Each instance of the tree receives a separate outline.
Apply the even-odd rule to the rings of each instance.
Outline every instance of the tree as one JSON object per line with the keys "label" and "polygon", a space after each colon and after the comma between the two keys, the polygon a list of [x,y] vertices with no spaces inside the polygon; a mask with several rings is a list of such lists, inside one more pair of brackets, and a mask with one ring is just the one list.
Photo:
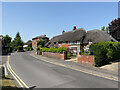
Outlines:
{"label": "tree", "polygon": [[12,45],[14,48],[20,50],[18,49],[22,49],[22,48],[24,44],[24,43],[21,39],[20,33],[18,31],[16,35],[16,36],[13,41],[12,44]]}
{"label": "tree", "polygon": [[20,33],[18,31],[15,38],[15,39],[18,38],[22,39],[21,38]]}
{"label": "tree", "polygon": [[116,19],[110,22],[111,23],[107,25],[110,25],[108,26],[109,32],[110,35],[117,40],[120,41],[120,18]]}
{"label": "tree", "polygon": [[41,45],[41,47],[44,47],[45,41],[43,39],[39,39],[38,41],[37,39],[37,46]]}
{"label": "tree", "polygon": [[108,28],[107,26],[106,28],[106,32],[109,33]]}
{"label": "tree", "polygon": [[104,26],[100,29],[103,31],[105,31],[105,26]]}
{"label": "tree", "polygon": [[3,37],[3,45],[9,45],[11,42],[12,38],[8,35],[4,36]]}
{"label": "tree", "polygon": [[4,36],[1,35],[2,39],[2,50],[5,50],[7,52],[5,53],[10,53],[12,50],[11,46],[10,48],[12,38],[8,35]]}

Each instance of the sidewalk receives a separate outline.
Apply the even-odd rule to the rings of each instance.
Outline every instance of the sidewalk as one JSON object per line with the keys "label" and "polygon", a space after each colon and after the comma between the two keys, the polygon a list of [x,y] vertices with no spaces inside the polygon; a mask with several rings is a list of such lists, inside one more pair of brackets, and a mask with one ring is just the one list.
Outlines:
{"label": "sidewalk", "polygon": [[73,60],[73,62],[70,60],[64,60],[66,61],[58,59],[57,59],[46,57],[39,55],[38,55],[35,53],[31,53],[30,55],[40,60],[50,63],[61,66],[75,70],[85,73],[97,76],[112,80],[118,81],[118,72],[114,72],[109,70],[107,70],[100,68],[96,67],[83,64],[77,63],[76,64]]}

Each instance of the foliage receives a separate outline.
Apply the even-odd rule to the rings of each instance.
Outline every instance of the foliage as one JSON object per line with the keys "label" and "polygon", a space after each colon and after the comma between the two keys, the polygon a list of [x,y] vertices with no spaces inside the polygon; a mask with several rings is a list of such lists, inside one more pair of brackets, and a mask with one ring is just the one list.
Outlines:
{"label": "foliage", "polygon": [[90,46],[90,49],[93,53],[95,56],[95,66],[100,66],[110,63],[110,62],[115,60],[120,59],[120,54],[119,56],[120,52],[120,42],[109,42],[111,41],[105,42],[106,41],[95,44],[91,44]]}
{"label": "foliage", "polygon": [[3,37],[3,43],[1,44],[5,45],[9,45],[11,42],[12,38],[8,35],[4,36]]}
{"label": "foliage", "polygon": [[38,50],[42,51],[42,46],[40,45],[36,48],[37,52]]}
{"label": "foliage", "polygon": [[29,51],[33,50],[32,47],[28,46],[25,48],[28,52]]}
{"label": "foliage", "polygon": [[103,26],[101,29],[103,31],[107,32],[108,34],[108,27]]}
{"label": "foliage", "polygon": [[117,19],[116,19],[110,22],[109,27],[108,25],[109,30],[109,34],[114,38],[119,41],[120,41],[120,18],[119,18]]}
{"label": "foliage", "polygon": [[85,51],[84,50],[84,46],[81,46],[81,54],[84,55],[90,55],[91,54],[89,49],[87,52]]}
{"label": "foliage", "polygon": [[39,48],[38,46],[36,49],[37,51],[41,49]]}
{"label": "foliage", "polygon": [[[11,46],[10,48],[12,38],[8,35],[4,36],[0,35],[2,36],[2,50],[6,50],[8,54],[9,53],[13,50],[12,49]],[[7,46],[7,47],[6,48],[6,46]]]}
{"label": "foliage", "polygon": [[18,51],[19,50],[23,50],[23,46],[17,46]]}
{"label": "foliage", "polygon": [[37,40],[37,46],[41,45],[43,47],[45,43],[46,42],[42,39],[38,39],[40,40]]}
{"label": "foliage", "polygon": [[105,31],[105,26],[104,26],[100,29],[103,31]]}
{"label": "foliage", "polygon": [[109,33],[109,30],[107,26],[106,28],[106,32]]}
{"label": "foliage", "polygon": [[68,51],[67,48],[61,47],[58,48],[42,48],[42,51],[45,52],[50,52],[59,53],[63,53],[64,50],[67,54]]}
{"label": "foliage", "polygon": [[14,49],[18,49],[19,50],[24,48],[22,48],[24,44],[24,43],[21,39],[21,37],[19,33],[19,31],[16,35],[16,36],[13,41],[11,45]]}
{"label": "foliage", "polygon": [[33,41],[29,40],[25,43],[24,44],[24,45],[28,45],[29,46],[23,48],[27,51],[29,51],[33,50],[32,46],[32,42]]}
{"label": "foliage", "polygon": [[63,47],[59,47],[57,51],[59,53],[63,53],[64,50],[67,54],[68,51],[67,48]]}

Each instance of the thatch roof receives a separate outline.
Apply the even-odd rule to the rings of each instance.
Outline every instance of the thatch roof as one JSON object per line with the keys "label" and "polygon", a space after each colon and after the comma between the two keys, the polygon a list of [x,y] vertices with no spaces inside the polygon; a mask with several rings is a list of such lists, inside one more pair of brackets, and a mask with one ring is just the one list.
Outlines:
{"label": "thatch roof", "polygon": [[84,35],[85,37],[86,31],[82,28],[78,29],[77,29],[74,31],[65,32],[61,35],[56,36],[51,39],[51,41],[58,42],[71,41],[83,40],[82,39]]}
{"label": "thatch roof", "polygon": [[44,45],[50,47],[54,45],[55,41],[56,43],[59,42],[72,41],[70,42],[80,40],[82,43],[83,38],[86,34],[86,31],[82,28],[78,29],[74,30],[76,31],[71,31],[65,32],[61,35],[55,36],[50,40],[51,41],[45,44],[47,45]]}
{"label": "thatch roof", "polygon": [[48,47],[53,47],[55,42],[58,46],[58,42],[71,41],[75,41],[80,40],[82,44],[83,42],[84,44],[87,43],[89,43],[89,41],[93,43],[98,43],[102,41],[112,41],[116,42],[118,40],[116,40],[111,36],[107,33],[103,31],[95,29],[96,30],[87,31],[87,34],[86,32],[82,27],[81,29],[77,29],[74,31],[64,32],[64,34],[53,37],[49,42],[44,45]]}
{"label": "thatch roof", "polygon": [[45,38],[43,39],[47,38],[45,39],[49,38],[45,36],[47,35],[42,35],[32,38],[32,40],[42,38],[40,39]]}
{"label": "thatch roof", "polygon": [[98,43],[102,41],[116,41],[114,38],[107,33],[103,31],[95,29],[96,30],[87,31],[87,33],[83,41],[83,43],[88,43],[90,41],[93,43]]}

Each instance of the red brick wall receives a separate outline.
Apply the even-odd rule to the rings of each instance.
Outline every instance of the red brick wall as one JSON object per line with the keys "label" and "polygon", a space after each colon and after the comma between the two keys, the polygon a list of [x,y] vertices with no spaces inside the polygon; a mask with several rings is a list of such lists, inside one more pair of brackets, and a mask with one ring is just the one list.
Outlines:
{"label": "red brick wall", "polygon": [[78,62],[87,64],[92,65],[94,65],[95,61],[94,63],[94,56],[92,55],[78,55],[77,60]]}
{"label": "red brick wall", "polygon": [[[37,40],[38,40],[40,39],[35,39],[33,40],[32,41],[32,46],[33,50],[36,50],[37,46]],[[35,41],[35,45],[34,43]]]}
{"label": "red brick wall", "polygon": [[63,54],[58,53],[46,52],[42,52],[42,55],[45,56],[54,58],[61,59],[65,60],[66,58],[66,56],[64,52],[63,53]]}
{"label": "red brick wall", "polygon": [[68,42],[65,43],[67,44],[62,44],[62,42],[59,43],[61,47],[65,47],[68,48],[69,46],[68,47]]}

